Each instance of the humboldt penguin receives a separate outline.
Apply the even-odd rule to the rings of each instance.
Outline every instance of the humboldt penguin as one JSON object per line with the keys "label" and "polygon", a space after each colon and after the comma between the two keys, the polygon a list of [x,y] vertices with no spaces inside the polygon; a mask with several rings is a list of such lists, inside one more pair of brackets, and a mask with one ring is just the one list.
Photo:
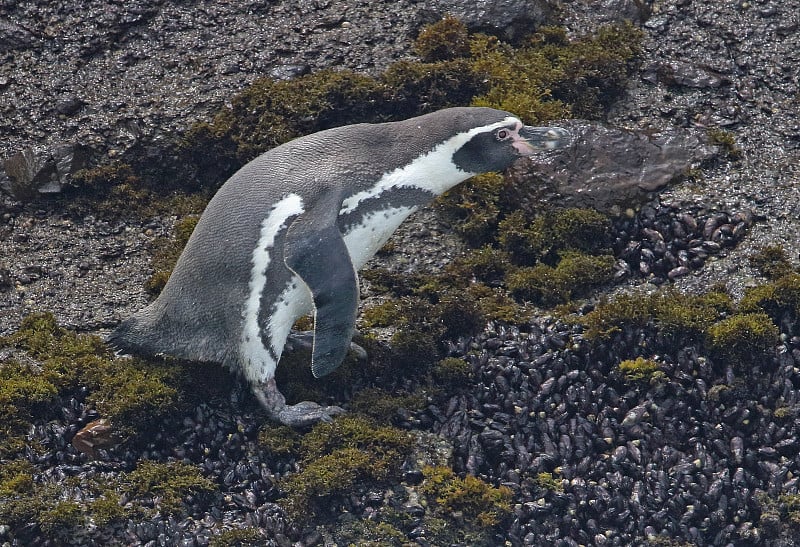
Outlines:
{"label": "humboldt penguin", "polygon": [[569,132],[557,127],[527,127],[514,114],[489,108],[462,107],[445,109],[403,121],[338,127],[301,137],[271,149],[245,165],[222,186],[206,207],[162,292],[152,304],[122,322],[109,338],[110,344],[123,353],[150,355],[163,354],[190,360],[216,362],[242,374],[271,418],[291,426],[305,426],[344,411],[340,408],[306,401],[289,406],[275,384],[275,371],[297,319],[313,311],[314,323],[311,366],[315,378],[334,372],[348,352],[355,329],[359,298],[357,270],[381,248],[403,220],[439,195],[475,174],[504,170],[517,159],[539,151],[563,147],[569,142]]}

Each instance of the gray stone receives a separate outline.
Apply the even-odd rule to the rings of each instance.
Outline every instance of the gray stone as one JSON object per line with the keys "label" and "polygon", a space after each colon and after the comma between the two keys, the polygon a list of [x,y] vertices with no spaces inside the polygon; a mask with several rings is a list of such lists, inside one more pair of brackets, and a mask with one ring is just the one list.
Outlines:
{"label": "gray stone", "polygon": [[26,201],[33,199],[37,194],[58,193],[74,172],[83,167],[86,158],[82,147],[74,144],[61,144],[50,149],[41,151],[33,148],[26,148],[2,162],[0,172],[0,188],[16,199]]}
{"label": "gray stone", "polygon": [[555,22],[552,3],[544,0],[487,0],[469,1],[431,0],[428,5],[442,15],[446,13],[455,16],[472,29],[478,29],[500,34],[505,38],[512,40],[530,32],[538,26]]}

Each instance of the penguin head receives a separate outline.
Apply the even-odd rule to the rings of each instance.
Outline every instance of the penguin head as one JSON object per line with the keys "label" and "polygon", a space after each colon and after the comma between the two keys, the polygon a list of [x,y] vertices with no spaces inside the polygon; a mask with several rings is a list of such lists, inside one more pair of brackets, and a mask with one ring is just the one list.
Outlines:
{"label": "penguin head", "polygon": [[488,108],[452,109],[454,122],[457,126],[459,141],[466,141],[456,148],[452,156],[452,163],[463,171],[471,173],[481,173],[505,170],[518,158],[532,155],[537,152],[565,147],[569,144],[571,137],[569,132],[564,129],[556,127],[538,127],[524,125],[519,118],[507,112]]}

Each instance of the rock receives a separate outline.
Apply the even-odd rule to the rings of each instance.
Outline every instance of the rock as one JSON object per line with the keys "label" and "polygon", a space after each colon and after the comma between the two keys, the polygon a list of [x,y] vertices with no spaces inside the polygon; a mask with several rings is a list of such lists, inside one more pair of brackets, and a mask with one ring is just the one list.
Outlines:
{"label": "rock", "polygon": [[490,0],[468,1],[434,0],[429,2],[429,7],[441,15],[448,14],[455,16],[472,29],[481,30],[502,35],[506,39],[512,40],[530,32],[531,28],[554,23],[552,3],[542,0]]}
{"label": "rock", "polygon": [[0,171],[0,188],[16,199],[27,201],[33,199],[37,194],[58,193],[71,175],[84,166],[86,158],[83,147],[76,144],[62,144],[45,151],[38,151],[33,148],[27,148],[5,160]]}
{"label": "rock", "polygon": [[574,145],[560,151],[536,157],[529,161],[520,161],[508,172],[515,186],[528,189],[530,178],[541,177],[545,182],[536,200],[520,197],[521,207],[534,209],[542,199],[565,206],[592,207],[602,211],[610,211],[618,207],[626,207],[645,199],[647,195],[660,190],[681,177],[692,166],[715,155],[715,149],[690,130],[670,129],[654,134],[611,128],[600,124],[587,122],[571,122],[565,124],[575,136]]}
{"label": "rock", "polygon": [[713,69],[695,64],[672,60],[674,61],[654,63],[645,69],[643,79],[652,83],[660,82],[670,86],[682,86],[696,88],[717,88],[730,83],[728,79]]}
{"label": "rock", "polygon": [[35,40],[33,34],[23,27],[8,20],[0,19],[0,52],[13,49],[25,49],[31,47]]}

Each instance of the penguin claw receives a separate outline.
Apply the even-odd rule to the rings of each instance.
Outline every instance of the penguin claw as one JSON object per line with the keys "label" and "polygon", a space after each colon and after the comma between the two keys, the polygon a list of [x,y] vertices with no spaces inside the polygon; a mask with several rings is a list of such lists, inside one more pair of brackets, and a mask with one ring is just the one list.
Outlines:
{"label": "penguin claw", "polygon": [[320,422],[331,422],[334,416],[340,415],[347,412],[338,406],[322,406],[316,403],[309,401],[304,401],[293,405],[288,405],[278,412],[277,417],[278,421],[285,425],[298,428],[313,425]]}
{"label": "penguin claw", "polygon": [[253,386],[253,392],[263,407],[272,419],[290,427],[300,428],[310,426],[320,422],[331,422],[334,416],[346,413],[344,409],[337,406],[323,406],[311,401],[303,401],[293,405],[287,405],[284,397],[277,388],[274,377],[265,382],[261,382]]}

